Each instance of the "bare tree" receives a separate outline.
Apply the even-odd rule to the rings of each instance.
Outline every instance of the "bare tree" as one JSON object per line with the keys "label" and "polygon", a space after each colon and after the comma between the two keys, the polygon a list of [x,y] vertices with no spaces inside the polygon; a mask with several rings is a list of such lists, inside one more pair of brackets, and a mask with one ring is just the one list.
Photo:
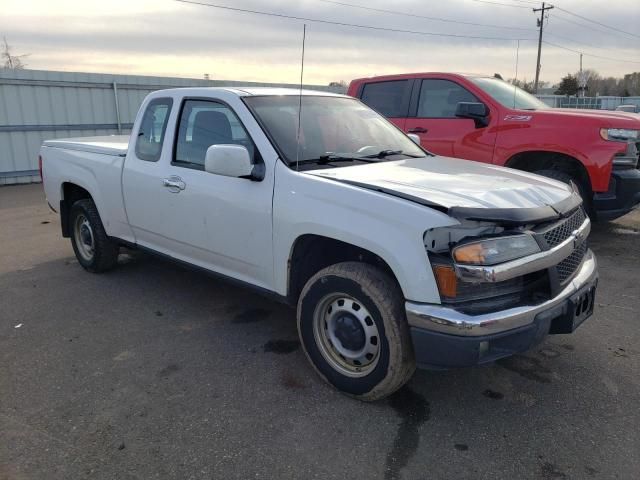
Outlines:
{"label": "bare tree", "polygon": [[11,52],[11,47],[8,43],[6,37],[3,37],[2,52],[0,53],[0,57],[4,62],[3,67],[5,68],[19,70],[24,69],[26,66],[22,59],[28,56],[28,54],[18,55],[13,55]]}

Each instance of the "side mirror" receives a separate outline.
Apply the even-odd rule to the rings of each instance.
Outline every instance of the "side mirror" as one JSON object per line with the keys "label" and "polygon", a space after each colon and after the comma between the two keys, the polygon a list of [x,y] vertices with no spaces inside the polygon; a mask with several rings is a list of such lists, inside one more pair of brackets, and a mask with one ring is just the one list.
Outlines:
{"label": "side mirror", "polygon": [[256,181],[261,181],[264,177],[264,164],[253,165],[248,151],[246,147],[241,145],[227,144],[219,144],[217,145],[211,145],[206,151],[204,168],[206,172],[223,176],[241,178],[245,178]]}
{"label": "side mirror", "polygon": [[419,146],[421,145],[420,138],[417,134],[410,133],[406,135],[413,141],[413,142]]}
{"label": "side mirror", "polygon": [[456,107],[455,116],[461,118],[474,119],[477,128],[484,127],[488,125],[489,108],[482,103],[476,102],[459,102]]}

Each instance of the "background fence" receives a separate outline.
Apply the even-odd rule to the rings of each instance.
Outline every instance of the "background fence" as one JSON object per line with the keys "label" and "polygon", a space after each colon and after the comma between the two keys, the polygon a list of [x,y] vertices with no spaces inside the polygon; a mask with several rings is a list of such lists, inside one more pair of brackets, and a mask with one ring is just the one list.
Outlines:
{"label": "background fence", "polygon": [[610,96],[588,97],[573,97],[558,95],[537,95],[537,97],[551,107],[562,108],[572,108],[595,109],[613,110],[620,105],[636,105],[640,106],[640,97],[622,97]]}
{"label": "background fence", "polygon": [[[0,69],[0,184],[25,183],[39,180],[37,157],[40,146],[45,139],[124,133],[129,133],[139,106],[146,95],[152,91],[165,88],[196,86],[260,86],[297,87],[297,85],[233,81],[224,81],[178,78],[59,72],[49,71]],[[589,97],[581,98],[551,95],[539,95],[540,99],[552,107],[567,108],[578,108],[613,109],[622,104],[640,104],[640,97]],[[345,93],[346,88],[312,85],[306,84],[304,88]]]}
{"label": "background fence", "polygon": [[[141,102],[150,91],[166,88],[197,86],[254,86],[297,87],[297,85],[233,81],[223,81],[177,78],[58,72],[49,71],[0,69],[0,184],[25,183],[39,180],[37,156],[40,146],[45,139],[124,133],[129,133]],[[344,93],[345,88],[311,85],[304,88]]]}

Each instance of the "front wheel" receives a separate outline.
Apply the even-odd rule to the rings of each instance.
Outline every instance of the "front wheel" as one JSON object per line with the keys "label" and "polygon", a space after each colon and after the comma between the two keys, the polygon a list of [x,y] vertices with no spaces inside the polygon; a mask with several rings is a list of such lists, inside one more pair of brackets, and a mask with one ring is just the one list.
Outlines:
{"label": "front wheel", "polygon": [[307,356],[321,377],[340,391],[365,401],[371,401],[383,398],[394,392],[407,382],[415,370],[415,360],[404,308],[404,298],[397,284],[383,271],[371,265],[357,262],[345,262],[325,268],[312,277],[305,286],[299,299],[297,311],[299,336]]}
{"label": "front wheel", "polygon": [[97,273],[109,270],[117,264],[119,249],[118,245],[110,239],[106,233],[95,204],[92,199],[82,199],[73,204],[70,211],[71,241],[78,262],[88,271]]}

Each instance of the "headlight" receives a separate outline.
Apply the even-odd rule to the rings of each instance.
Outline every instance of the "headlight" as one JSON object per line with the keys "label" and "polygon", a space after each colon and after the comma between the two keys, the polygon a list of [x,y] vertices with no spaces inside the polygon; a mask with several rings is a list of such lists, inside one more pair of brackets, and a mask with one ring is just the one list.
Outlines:
{"label": "headlight", "polygon": [[600,133],[601,137],[605,140],[614,141],[620,141],[625,142],[630,140],[635,141],[640,138],[640,130],[624,129],[619,129],[613,128],[609,129],[605,128],[601,128]]}
{"label": "headlight", "polygon": [[465,243],[454,248],[452,254],[455,262],[462,264],[481,265],[494,265],[523,257],[540,252],[540,248],[534,238],[529,235],[514,235]]}

